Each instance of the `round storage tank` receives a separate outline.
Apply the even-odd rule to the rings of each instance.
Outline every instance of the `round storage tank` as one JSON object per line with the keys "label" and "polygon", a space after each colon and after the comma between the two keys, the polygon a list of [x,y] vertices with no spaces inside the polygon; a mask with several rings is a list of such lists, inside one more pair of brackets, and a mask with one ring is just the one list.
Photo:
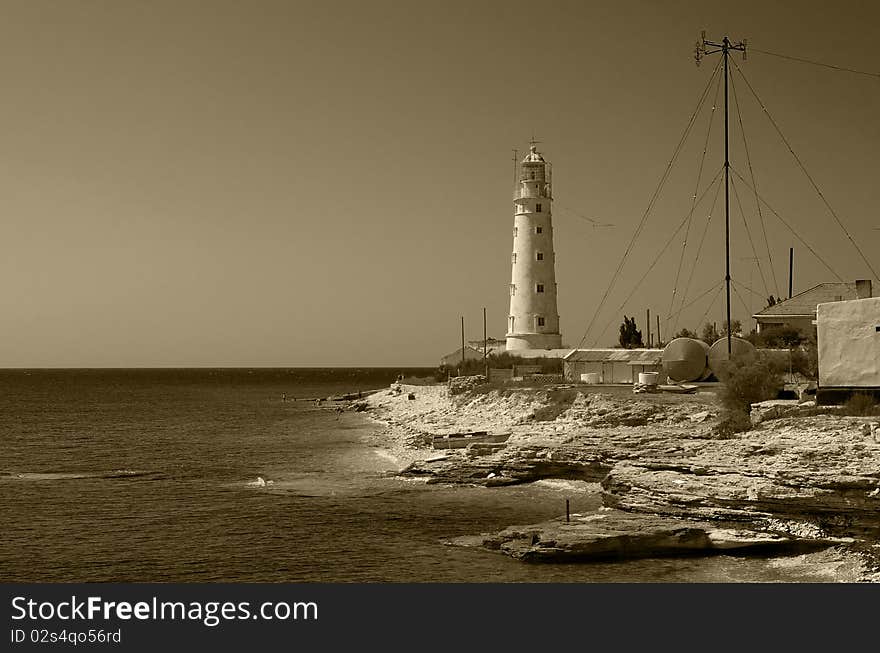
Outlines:
{"label": "round storage tank", "polygon": [[[715,342],[709,349],[708,358],[709,368],[716,377],[720,379],[719,373],[722,369],[723,365],[728,359],[728,349],[727,338],[723,337]],[[733,359],[754,359],[757,355],[757,350],[749,341],[736,337],[731,337],[731,349]]]}
{"label": "round storage tank", "polygon": [[704,341],[683,337],[672,340],[664,349],[662,356],[662,363],[665,374],[672,380],[678,382],[687,382],[705,379],[708,375],[707,355],[709,348]]}

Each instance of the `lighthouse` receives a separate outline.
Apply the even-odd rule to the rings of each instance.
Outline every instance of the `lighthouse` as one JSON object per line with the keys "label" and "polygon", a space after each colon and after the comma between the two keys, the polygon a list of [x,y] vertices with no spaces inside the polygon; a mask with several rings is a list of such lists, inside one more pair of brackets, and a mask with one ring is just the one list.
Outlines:
{"label": "lighthouse", "polygon": [[534,141],[527,156],[520,162],[514,196],[514,216],[511,284],[506,349],[510,351],[534,349],[552,349],[562,347],[557,308],[557,286],[555,278],[555,258],[553,246],[553,231],[551,211],[552,191],[550,166],[536,149]]}

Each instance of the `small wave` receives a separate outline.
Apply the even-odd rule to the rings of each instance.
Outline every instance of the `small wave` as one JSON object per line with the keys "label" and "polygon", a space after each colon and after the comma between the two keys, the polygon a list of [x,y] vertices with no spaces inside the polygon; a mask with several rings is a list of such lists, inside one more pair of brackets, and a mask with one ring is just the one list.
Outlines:
{"label": "small wave", "polygon": [[246,483],[246,486],[251,487],[263,487],[270,486],[274,485],[274,481],[270,480],[266,480],[262,477],[258,476],[256,480]]}
{"label": "small wave", "polygon": [[400,459],[388,450],[380,449],[374,452],[378,457],[393,463],[399,463]]}
{"label": "small wave", "polygon": [[129,470],[124,469],[117,470],[90,472],[28,472],[0,471],[0,480],[12,480],[41,481],[93,479],[106,479],[131,478],[149,476],[157,474],[157,472],[140,470]]}

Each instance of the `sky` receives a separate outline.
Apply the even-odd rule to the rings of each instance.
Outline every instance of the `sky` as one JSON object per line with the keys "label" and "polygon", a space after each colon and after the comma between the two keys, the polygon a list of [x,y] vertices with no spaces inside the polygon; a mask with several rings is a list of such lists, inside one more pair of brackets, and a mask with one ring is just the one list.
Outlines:
{"label": "sky", "polygon": [[[880,134],[880,79],[782,59],[758,49],[876,73],[880,67],[873,35],[880,12],[873,2],[456,2],[169,2],[165,1],[3,2],[0,59],[5,98],[0,107],[0,299],[0,367],[429,366],[458,346],[461,315],[469,340],[482,337],[482,307],[487,308],[489,336],[504,337],[509,298],[514,148],[522,155],[533,136],[553,168],[556,265],[563,344],[587,345],[612,346],[624,313],[644,327],[645,310],[661,317],[663,330],[724,321],[723,297],[710,293],[676,315],[668,316],[724,278],[723,204],[716,204],[698,259],[696,252],[712,199],[696,206],[684,258],[682,229],[652,269],[648,267],[689,213],[702,159],[701,194],[723,164],[721,97],[709,131],[716,54],[695,67],[692,51],[702,29],[709,39],[748,39],[749,57],[732,55],[731,75],[758,191],[828,266],[764,207],[761,227],[753,196],[736,178],[752,246],[731,190],[731,273],[742,294],[733,296],[732,317],[746,322],[768,293],[787,294],[789,247],[794,247],[794,293],[821,282],[873,277],[738,74],[741,70],[874,270],[880,269],[880,201],[876,157]],[[613,286],[608,286],[707,83],[711,93]],[[731,167],[750,179],[738,118],[731,96]],[[683,288],[696,260],[688,296]]]}

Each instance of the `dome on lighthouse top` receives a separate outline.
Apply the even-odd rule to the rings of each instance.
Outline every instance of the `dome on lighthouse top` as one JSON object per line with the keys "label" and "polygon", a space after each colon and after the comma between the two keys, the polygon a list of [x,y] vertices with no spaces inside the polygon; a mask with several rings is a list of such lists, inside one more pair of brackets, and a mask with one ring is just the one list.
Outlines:
{"label": "dome on lighthouse top", "polygon": [[541,154],[537,152],[535,144],[530,146],[530,150],[522,162],[525,163],[544,163],[545,161]]}

